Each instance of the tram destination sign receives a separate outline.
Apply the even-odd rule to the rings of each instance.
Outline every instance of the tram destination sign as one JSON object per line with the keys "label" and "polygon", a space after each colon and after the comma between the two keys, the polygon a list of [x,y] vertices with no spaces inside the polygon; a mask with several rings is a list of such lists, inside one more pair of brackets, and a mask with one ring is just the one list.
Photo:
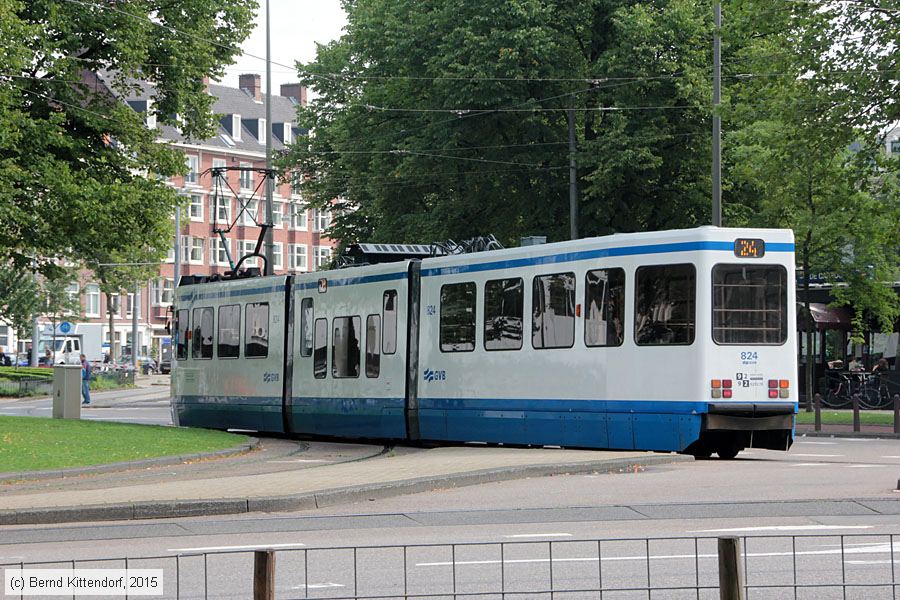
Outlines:
{"label": "tram destination sign", "polygon": [[734,243],[734,255],[740,258],[762,258],[765,254],[765,243],[763,239],[737,238]]}

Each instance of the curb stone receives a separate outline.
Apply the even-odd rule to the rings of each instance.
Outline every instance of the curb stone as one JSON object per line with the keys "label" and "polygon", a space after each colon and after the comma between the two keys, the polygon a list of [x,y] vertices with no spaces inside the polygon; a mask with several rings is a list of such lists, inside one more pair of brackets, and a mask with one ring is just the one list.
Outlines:
{"label": "curb stone", "polygon": [[900,439],[900,434],[876,432],[836,432],[816,431],[797,431],[795,440],[802,437],[831,438],[857,438],[884,439],[895,440]]}
{"label": "curb stone", "polygon": [[[51,479],[98,474],[183,463],[189,461],[202,459],[219,458],[247,453],[257,448],[260,442],[258,438],[250,437],[246,443],[227,449],[212,452],[167,456],[100,465],[62,469],[8,473],[0,473],[0,483],[11,481],[25,481]],[[2,514],[0,514],[0,524],[2,524]]]}
{"label": "curb stone", "polygon": [[150,501],[119,504],[62,507],[0,511],[0,525],[51,524],[75,522],[145,519],[236,514],[255,512],[283,512],[305,510],[434,490],[533,477],[598,472],[628,472],[637,467],[653,466],[694,460],[691,456],[672,454],[584,462],[504,467],[452,474],[444,474],[394,482],[388,482],[321,490],[294,495],[246,498],[230,498],[199,500]]}

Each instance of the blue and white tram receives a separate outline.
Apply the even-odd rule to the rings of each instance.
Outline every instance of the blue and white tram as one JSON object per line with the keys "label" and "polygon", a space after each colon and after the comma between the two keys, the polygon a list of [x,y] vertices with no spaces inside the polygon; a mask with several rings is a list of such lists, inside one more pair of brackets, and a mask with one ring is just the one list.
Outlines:
{"label": "blue and white tram", "polygon": [[297,435],[441,442],[474,442],[669,451],[732,457],[746,447],[789,449],[797,410],[794,245],[791,230],[703,228],[630,234],[297,275],[212,281],[184,279],[176,294],[176,366],[173,370],[173,411],[176,423],[189,426],[248,429]]}

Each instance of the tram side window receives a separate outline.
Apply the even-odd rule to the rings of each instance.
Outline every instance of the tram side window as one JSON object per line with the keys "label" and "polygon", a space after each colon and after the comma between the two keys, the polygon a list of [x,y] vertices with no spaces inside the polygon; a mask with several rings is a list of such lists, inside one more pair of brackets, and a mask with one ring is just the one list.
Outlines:
{"label": "tram side window", "polygon": [[381,319],[379,315],[368,315],[366,323],[366,376],[370,378],[375,378],[379,377],[380,371],[381,330]]}
{"label": "tram side window", "polygon": [[522,348],[523,328],[524,284],[522,278],[490,280],[485,284],[484,339],[484,346],[486,350],[518,350]]}
{"label": "tram side window", "polygon": [[245,345],[244,356],[247,358],[255,358],[266,357],[268,353],[269,323],[269,307],[268,303],[248,303],[245,308]]}
{"label": "tram side window", "polygon": [[327,320],[323,318],[315,319],[314,330],[313,372],[316,379],[325,379],[327,372]]}
{"label": "tram side window", "polygon": [[383,319],[384,329],[382,345],[382,352],[387,355],[396,353],[397,345],[397,290],[387,290],[383,296]]}
{"label": "tram side window", "polygon": [[574,346],[575,330],[575,304],[576,282],[574,273],[563,273],[536,277],[533,281],[532,315],[533,317],[532,344],[535,349],[568,348]]}
{"label": "tram side window", "polygon": [[204,308],[196,308],[193,312],[193,318],[194,328],[192,336],[192,358],[197,359],[211,359],[213,355],[214,313],[213,307],[206,307]]}
{"label": "tram side window", "polygon": [[335,317],[332,321],[333,332],[332,343],[332,376],[336,378],[355,378],[359,376],[360,368],[360,353],[361,349],[360,338],[360,316],[352,317]]}
{"label": "tram side window", "polygon": [[442,352],[466,352],[475,350],[476,326],[476,283],[448,284],[441,287],[440,321],[440,348]]}
{"label": "tram side window", "polygon": [[639,345],[688,345],[693,343],[695,335],[696,270],[693,264],[676,264],[639,267],[636,274],[635,322],[634,327],[635,342]]}
{"label": "tram side window", "polygon": [[240,322],[241,314],[240,305],[227,305],[219,307],[218,322],[217,347],[217,354],[218,358],[238,358],[240,351]]}
{"label": "tram side window", "polygon": [[188,352],[189,312],[187,309],[177,310],[175,320],[176,342],[176,360],[187,360]]}
{"label": "tram side window", "polygon": [[301,301],[300,316],[300,339],[301,343],[300,352],[301,356],[308,357],[312,355],[313,343],[313,318],[314,314],[312,298],[305,298]]}
{"label": "tram side window", "polygon": [[712,272],[713,294],[713,340],[718,344],[764,344],[779,345],[785,343],[787,336],[787,273],[785,267],[778,265],[754,265],[720,264],[714,266]]}
{"label": "tram side window", "polygon": [[585,327],[584,338],[586,346],[593,347],[620,346],[624,342],[625,274],[622,268],[587,271],[585,282]]}

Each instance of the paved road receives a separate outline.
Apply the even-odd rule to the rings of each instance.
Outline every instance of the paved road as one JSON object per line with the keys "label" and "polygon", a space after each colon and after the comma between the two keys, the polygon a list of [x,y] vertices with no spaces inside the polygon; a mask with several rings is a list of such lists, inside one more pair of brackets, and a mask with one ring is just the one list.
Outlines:
{"label": "paved road", "polygon": [[[82,411],[82,418],[86,420],[115,421],[161,425],[172,425],[168,385],[152,385],[133,389],[91,393],[94,406]],[[11,416],[34,416],[49,417],[52,412],[52,402],[50,398],[26,398],[22,399],[0,399],[0,415]]]}
{"label": "paved road", "polygon": [[[335,598],[354,594],[353,550],[320,550],[324,548],[415,544],[448,544],[407,550],[405,576],[402,549],[357,550],[356,589],[360,594],[402,594],[405,581],[407,596],[426,593],[452,595],[455,572],[457,594],[498,591],[502,582],[507,592],[548,590],[551,563],[555,589],[596,590],[602,572],[604,589],[646,586],[649,552],[650,580],[654,587],[715,584],[714,540],[692,541],[722,535],[752,536],[747,543],[750,585],[792,584],[795,570],[800,584],[852,582],[871,584],[891,582],[891,565],[900,549],[900,494],[894,492],[900,473],[900,441],[800,438],[790,453],[752,450],[736,461],[700,461],[649,468],[639,473],[574,475],[503,482],[398,497],[293,514],[266,514],[85,525],[0,527],[0,562],[87,560],[128,556],[131,567],[166,568],[167,597],[175,597],[176,562],[180,568],[177,591],[182,598],[203,598],[204,560],[198,553],[244,551],[248,547],[275,546],[283,550],[278,557],[279,598]],[[115,394],[121,399],[87,412],[87,418],[159,423],[168,419],[167,388],[161,387]],[[249,553],[210,555],[205,560],[208,598],[249,598]],[[329,447],[321,442],[303,444],[275,441],[273,455],[240,466],[248,471],[282,468],[286,461],[321,460],[326,453],[356,454],[353,444]],[[0,402],[0,414],[48,413],[49,401]],[[850,589],[847,598],[894,598],[889,587]],[[834,588],[801,591],[799,598],[843,598],[842,590]],[[793,597],[792,589],[753,590],[752,599]],[[674,541],[603,541],[599,562],[595,540],[688,537]],[[653,598],[698,598],[695,590],[654,594]],[[617,592],[613,598],[647,598],[646,592]],[[546,595],[514,594],[510,598],[550,598]],[[361,458],[378,449],[360,446]],[[718,597],[714,591],[702,591],[699,598]],[[597,595],[563,594],[566,600]],[[498,544],[505,545],[502,571]],[[450,547],[460,543],[488,543],[484,545]],[[140,560],[154,555],[173,558]],[[103,566],[93,562],[78,566]]]}
{"label": "paved road", "polygon": [[[751,536],[747,543],[749,580],[752,585],[792,584],[796,563],[799,583],[890,582],[893,553],[900,552],[900,497],[891,490],[900,472],[900,442],[883,440],[800,440],[791,453],[756,451],[738,461],[703,461],[651,468],[639,473],[607,475],[576,475],[514,481],[425,493],[300,513],[218,517],[86,525],[5,527],[0,530],[0,561],[88,560],[104,557],[131,557],[131,566],[165,568],[168,583],[173,583],[178,562],[181,597],[203,597],[203,557],[190,556],[206,552],[231,552],[269,545],[282,549],[278,559],[279,597],[339,597],[353,594],[353,550],[320,550],[338,547],[447,544],[407,550],[407,573],[403,577],[403,549],[357,550],[357,588],[362,594],[395,594],[405,579],[408,594],[451,594],[455,571],[457,592],[497,591],[502,582],[507,591],[548,589],[549,565],[554,564],[554,589],[596,589],[601,568],[604,588],[646,585],[648,551],[652,586],[682,586],[713,585],[715,575],[714,540],[692,540],[725,535]],[[250,554],[211,554],[205,559],[210,598],[246,598]],[[892,598],[889,587],[849,589],[848,598]],[[658,541],[604,541],[599,563],[595,544],[577,540],[649,538],[686,537],[690,540]],[[844,593],[836,587],[802,591],[799,597],[842,598]],[[794,597],[791,589],[754,590],[752,599]],[[653,598],[697,598],[694,590],[653,594]],[[645,592],[610,594],[612,598],[647,597]],[[504,544],[503,578],[500,582],[499,542]],[[140,560],[144,556],[184,557]],[[488,544],[452,547],[448,544]],[[709,590],[699,597],[716,597]]]}

